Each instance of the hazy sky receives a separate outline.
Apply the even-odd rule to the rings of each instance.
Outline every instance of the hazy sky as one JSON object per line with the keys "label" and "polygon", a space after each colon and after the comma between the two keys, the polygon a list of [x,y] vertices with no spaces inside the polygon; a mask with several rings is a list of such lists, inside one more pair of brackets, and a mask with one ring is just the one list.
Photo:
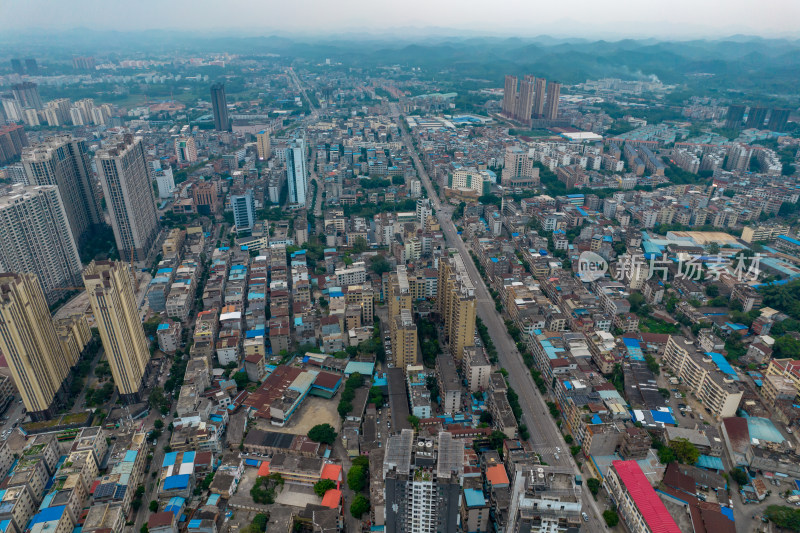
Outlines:
{"label": "hazy sky", "polygon": [[148,0],[0,0],[0,15],[5,31],[40,28],[53,29],[91,28],[120,30],[167,29],[243,30],[264,34],[293,32],[321,34],[360,31],[375,35],[392,28],[444,28],[476,30],[483,33],[528,36],[547,34],[556,36],[621,38],[630,36],[643,37],[676,38],[741,34],[781,37],[786,36],[800,37],[800,0],[463,0]]}

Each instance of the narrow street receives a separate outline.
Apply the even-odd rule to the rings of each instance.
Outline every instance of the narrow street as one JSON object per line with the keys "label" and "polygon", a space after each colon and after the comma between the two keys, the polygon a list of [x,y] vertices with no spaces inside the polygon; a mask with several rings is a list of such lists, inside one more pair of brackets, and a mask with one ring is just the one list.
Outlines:
{"label": "narrow street", "polygon": [[[138,533],[146,522],[150,514],[148,507],[151,500],[156,500],[158,487],[157,481],[158,477],[153,477],[151,473],[159,471],[165,454],[164,447],[169,444],[170,432],[167,428],[172,423],[173,417],[171,412],[163,419],[164,427],[155,447],[152,452],[153,456],[150,464],[150,468],[143,473],[142,484],[145,488],[145,492],[142,498],[142,505],[139,510],[135,513],[135,520],[133,525],[127,530],[131,533]],[[138,423],[144,422],[144,428],[153,428],[154,421],[161,418],[161,414],[152,409],[149,416],[141,420],[133,422]],[[151,449],[149,442],[146,449]]]}

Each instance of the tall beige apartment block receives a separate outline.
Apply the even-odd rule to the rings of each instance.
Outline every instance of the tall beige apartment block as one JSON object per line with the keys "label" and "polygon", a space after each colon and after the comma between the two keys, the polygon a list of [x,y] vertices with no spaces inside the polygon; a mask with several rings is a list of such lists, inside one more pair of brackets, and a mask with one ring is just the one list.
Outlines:
{"label": "tall beige apartment block", "polygon": [[542,78],[535,78],[534,85],[534,97],[532,109],[532,115],[537,118],[541,118],[544,112],[545,97],[546,83],[546,79]]}
{"label": "tall beige apartment block", "polygon": [[197,162],[197,150],[195,141],[193,137],[180,137],[175,140],[175,148],[176,162],[180,165],[188,165]]}
{"label": "tall beige apartment block", "polygon": [[558,112],[561,83],[551,81],[548,85],[546,99],[544,117],[549,120],[556,120],[558,117]]}
{"label": "tall beige apartment block", "polygon": [[535,88],[535,82],[536,78],[530,75],[526,75],[520,82],[519,92],[516,104],[515,119],[527,125],[531,125],[531,119]]}
{"label": "tall beige apartment block", "polygon": [[455,253],[448,257],[440,259],[437,293],[437,307],[443,322],[445,339],[449,344],[451,353],[456,360],[460,362],[463,357],[465,347],[473,346],[474,342],[476,318],[476,302],[475,289],[466,269],[463,258],[460,253]]}
{"label": "tall beige apartment block", "polygon": [[504,96],[502,104],[502,112],[505,116],[512,117],[516,111],[517,89],[518,80],[516,76],[506,75],[504,85]]}
{"label": "tall beige apartment block", "polygon": [[115,384],[123,400],[129,403],[140,401],[140,392],[146,373],[150,352],[138,311],[129,267],[125,263],[110,261],[92,261],[82,274],[105,352],[108,359]]}
{"label": "tall beige apartment block", "polygon": [[405,371],[408,366],[419,364],[418,339],[418,334],[416,324],[414,323],[411,311],[407,309],[402,309],[392,322],[392,342],[393,352],[392,356],[395,367],[401,368]]}
{"label": "tall beige apartment block", "polygon": [[413,300],[406,267],[400,264],[396,271],[389,275],[388,291],[389,317],[390,334],[393,353],[392,358],[396,367],[405,370],[408,365],[416,364],[418,359],[417,336],[416,326],[413,321]]}
{"label": "tall beige apartment block", "polygon": [[262,130],[256,134],[257,146],[257,154],[259,159],[264,161],[268,159],[271,155],[271,151],[270,136],[268,131]]}
{"label": "tall beige apartment block", "polygon": [[0,275],[0,350],[4,354],[13,378],[25,406],[32,419],[39,420],[51,418],[67,395],[67,379],[71,365],[63,351],[40,283],[36,275],[29,273],[20,274],[4,273]]}

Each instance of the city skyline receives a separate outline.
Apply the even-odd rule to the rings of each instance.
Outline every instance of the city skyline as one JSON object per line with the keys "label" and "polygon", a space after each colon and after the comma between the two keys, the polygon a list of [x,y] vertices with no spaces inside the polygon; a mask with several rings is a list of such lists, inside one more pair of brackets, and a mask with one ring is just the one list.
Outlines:
{"label": "city skyline", "polygon": [[368,529],[389,533],[542,533],[610,530],[731,533],[800,524],[796,483],[800,469],[800,37],[790,40],[800,7],[785,0],[650,4],[628,0],[560,5],[507,0],[366,5],[362,0],[337,4],[174,1],[166,18],[152,0],[132,5],[79,0],[68,5],[10,0],[0,10],[11,23],[0,42],[0,230],[0,469],[3,533],[85,532],[158,533],[262,533],[276,522],[300,533],[343,533]]}
{"label": "city skyline", "polygon": [[[800,4],[784,0],[767,0],[754,9],[751,3],[741,0],[726,2],[715,0],[699,3],[679,0],[670,4],[653,4],[643,11],[640,3],[629,0],[617,0],[613,6],[580,0],[566,14],[560,6],[544,4],[535,5],[517,0],[504,0],[489,10],[475,0],[457,4],[449,0],[432,4],[414,1],[405,4],[403,12],[387,12],[359,0],[350,0],[346,6],[318,3],[307,0],[289,5],[265,5],[248,0],[228,4],[202,3],[202,9],[194,2],[178,0],[176,7],[183,15],[167,24],[153,24],[148,6],[159,7],[152,0],[130,5],[110,4],[89,0],[62,5],[40,1],[8,3],[0,12],[4,17],[15,20],[16,29],[108,28],[118,31],[211,29],[220,32],[235,30],[251,34],[335,35],[353,31],[363,36],[363,25],[383,24],[387,30],[402,30],[404,34],[436,35],[447,29],[486,35],[546,35],[614,38],[637,37],[679,38],[693,36],[717,37],[744,34],[775,38],[799,34],[795,22],[800,16]],[[237,23],[230,15],[232,9],[247,15],[248,24]],[[444,29],[431,22],[446,19],[449,24]],[[511,22],[503,15],[509,12],[521,14]],[[690,11],[699,23],[693,23],[684,17]],[[279,19],[281,25],[269,25]],[[231,19],[231,24],[220,23]],[[258,20],[268,23],[260,26]]]}

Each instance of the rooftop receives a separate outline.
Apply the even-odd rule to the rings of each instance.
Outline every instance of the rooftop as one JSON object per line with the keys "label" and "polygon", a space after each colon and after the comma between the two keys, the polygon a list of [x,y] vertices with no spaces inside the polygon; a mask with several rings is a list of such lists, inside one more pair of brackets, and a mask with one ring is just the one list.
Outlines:
{"label": "rooftop", "polygon": [[623,461],[617,460],[612,463],[623,485],[630,495],[649,528],[654,533],[680,533],[680,529],[651,485],[636,461]]}

